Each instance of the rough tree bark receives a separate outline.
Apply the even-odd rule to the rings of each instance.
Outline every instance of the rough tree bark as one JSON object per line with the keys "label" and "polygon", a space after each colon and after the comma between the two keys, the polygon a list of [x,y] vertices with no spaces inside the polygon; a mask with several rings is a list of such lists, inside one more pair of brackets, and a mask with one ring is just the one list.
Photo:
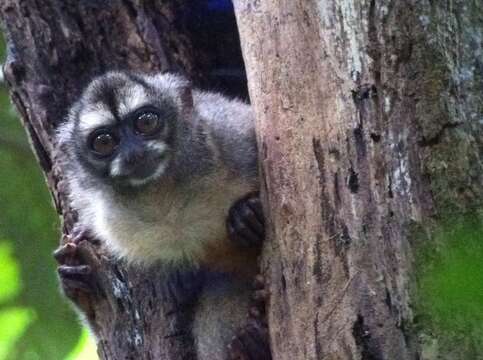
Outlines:
{"label": "rough tree bark", "polygon": [[[69,207],[62,180],[61,155],[54,152],[53,134],[57,125],[62,121],[70,104],[78,97],[81,90],[92,77],[111,69],[131,69],[137,71],[173,71],[185,73],[196,85],[228,88],[234,93],[243,95],[243,70],[241,66],[242,79],[228,80],[228,85],[220,81],[224,76],[216,73],[216,66],[236,67],[242,63],[236,32],[235,19],[218,19],[218,26],[224,26],[224,33],[209,33],[217,28],[213,23],[206,33],[196,27],[204,25],[202,16],[194,22],[189,17],[207,2],[201,1],[188,7],[184,1],[123,1],[5,0],[0,3],[0,17],[8,43],[8,56],[4,68],[5,79],[51,190],[57,211],[62,216],[64,233],[69,234],[76,220],[76,215]],[[74,293],[71,298],[83,312],[96,336],[99,356],[104,359],[193,359],[192,339],[187,328],[190,320],[190,297],[201,281],[198,274],[169,274],[154,270],[149,273],[140,273],[112,261],[91,244],[82,242],[81,255],[95,270],[98,294]]]}
{"label": "rough tree bark", "polygon": [[[483,188],[482,138],[483,70],[482,53],[483,5],[481,1],[331,0],[234,0],[252,104],[255,108],[261,165],[265,181],[263,188],[270,234],[265,256],[264,267],[271,294],[268,318],[274,359],[412,359],[427,358],[420,333],[415,333],[411,305],[410,278],[413,256],[417,248],[412,230],[417,225],[425,230],[449,212],[464,212],[481,206]],[[434,358],[470,359],[463,348],[453,352],[433,354]]]}

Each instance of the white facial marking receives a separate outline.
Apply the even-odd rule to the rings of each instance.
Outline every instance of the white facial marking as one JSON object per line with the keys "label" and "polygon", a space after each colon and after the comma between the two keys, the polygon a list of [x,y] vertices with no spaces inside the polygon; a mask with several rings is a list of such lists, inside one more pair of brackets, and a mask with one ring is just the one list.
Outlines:
{"label": "white facial marking", "polygon": [[155,152],[161,155],[162,154],[166,151],[167,147],[167,146],[164,142],[154,141],[155,140],[146,142],[146,146],[148,150]]}
{"label": "white facial marking", "polygon": [[110,174],[113,178],[114,177],[121,175],[121,159],[118,155],[112,162],[110,166]]}
{"label": "white facial marking", "polygon": [[111,112],[101,107],[91,110],[81,113],[79,119],[79,123],[80,131],[85,135],[87,135],[95,129],[103,126],[115,124],[115,120]]}
{"label": "white facial marking", "polygon": [[132,86],[125,89],[124,95],[120,98],[120,102],[118,110],[120,116],[123,117],[145,104],[148,97],[143,87],[138,85],[136,86]]}
{"label": "white facial marking", "polygon": [[[146,148],[151,151],[156,153],[161,156],[166,150],[168,146],[164,143],[153,140],[145,143]],[[109,172],[111,177],[115,177],[121,175],[122,161],[121,157],[117,156],[111,163]],[[131,185],[143,185],[147,182],[161,175],[164,170],[158,167],[155,172],[147,178],[142,180],[136,179],[131,180]]]}
{"label": "white facial marking", "polygon": [[161,161],[156,170],[153,174],[149,176],[142,179],[130,179],[129,181],[130,185],[135,186],[141,186],[146,184],[149,182],[158,178],[163,174],[167,167],[167,161],[166,160],[162,161]]}

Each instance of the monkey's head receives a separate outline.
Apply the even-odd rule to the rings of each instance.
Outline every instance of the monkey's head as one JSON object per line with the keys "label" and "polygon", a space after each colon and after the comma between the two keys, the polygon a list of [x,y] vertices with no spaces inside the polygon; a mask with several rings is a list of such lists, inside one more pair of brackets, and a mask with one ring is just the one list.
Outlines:
{"label": "monkey's head", "polygon": [[152,76],[127,74],[119,72],[110,72],[90,82],[80,99],[71,109],[67,123],[60,130],[59,135],[60,141],[69,147],[71,161],[76,161],[93,177],[114,186],[123,187],[141,187],[155,181],[166,174],[176,149],[176,133],[183,110],[182,93],[189,88],[189,83],[181,77],[167,74]]}

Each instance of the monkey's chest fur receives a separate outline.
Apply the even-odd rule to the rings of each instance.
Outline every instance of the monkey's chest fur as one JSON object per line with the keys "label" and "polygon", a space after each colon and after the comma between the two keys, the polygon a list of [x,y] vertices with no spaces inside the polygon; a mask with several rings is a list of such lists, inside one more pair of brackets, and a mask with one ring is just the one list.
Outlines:
{"label": "monkey's chest fur", "polygon": [[[137,264],[148,265],[158,262],[177,264],[183,262],[198,264],[212,261],[216,264],[221,259],[237,253],[231,250],[227,237],[225,221],[230,207],[237,199],[256,188],[245,180],[230,178],[223,176],[211,176],[184,186],[151,188],[135,194],[99,194],[98,198],[90,203],[81,216],[85,217],[89,224],[93,224],[95,233],[115,255]],[[226,261],[232,262],[233,258]]]}

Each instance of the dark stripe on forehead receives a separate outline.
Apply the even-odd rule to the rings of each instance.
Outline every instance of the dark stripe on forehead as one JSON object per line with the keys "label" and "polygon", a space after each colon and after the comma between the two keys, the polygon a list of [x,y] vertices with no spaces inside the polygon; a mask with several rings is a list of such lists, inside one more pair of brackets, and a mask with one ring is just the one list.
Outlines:
{"label": "dark stripe on forehead", "polygon": [[86,91],[84,95],[84,100],[86,104],[93,104],[100,103],[104,104],[113,115],[116,121],[120,123],[120,115],[118,111],[123,95],[123,90],[133,85],[129,75],[126,73],[119,73],[115,72],[113,73],[109,73],[95,80],[92,85]]}
{"label": "dark stripe on forehead", "polygon": [[137,74],[127,74],[127,75],[132,82],[141,86],[142,86],[149,98],[150,97],[156,97],[156,90],[154,86],[152,84],[145,80],[145,78]]}
{"label": "dark stripe on forehead", "polygon": [[130,81],[134,82],[133,83],[141,85],[144,88],[149,89],[151,86],[143,77],[136,74],[132,74],[128,73],[126,75]]}
{"label": "dark stripe on forehead", "polygon": [[120,119],[118,111],[119,103],[119,88],[125,86],[125,81],[118,81],[121,79],[111,79],[114,81],[108,81],[101,83],[97,91],[98,91],[97,96],[97,100],[107,105],[108,108],[113,115],[116,121],[120,123]]}

